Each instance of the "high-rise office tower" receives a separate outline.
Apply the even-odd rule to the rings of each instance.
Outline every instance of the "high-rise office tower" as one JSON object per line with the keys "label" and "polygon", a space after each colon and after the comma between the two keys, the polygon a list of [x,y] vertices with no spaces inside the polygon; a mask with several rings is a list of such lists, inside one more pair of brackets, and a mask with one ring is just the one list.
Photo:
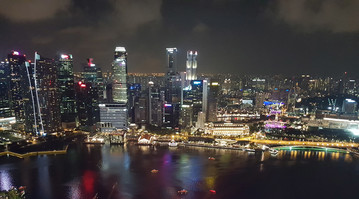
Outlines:
{"label": "high-rise office tower", "polygon": [[106,133],[113,132],[119,130],[127,130],[128,124],[128,105],[127,82],[127,53],[125,47],[116,47],[114,55],[112,79],[112,99],[110,103],[102,104],[99,105],[100,111],[100,121],[99,125],[100,131]]}
{"label": "high-rise office tower", "polygon": [[81,72],[81,78],[87,82],[91,82],[92,87],[96,87],[96,88],[98,92],[98,100],[102,102],[104,101],[104,89],[105,91],[101,68],[97,67],[95,63],[94,65],[93,58],[89,58],[87,59],[88,63],[83,67],[83,72]]}
{"label": "high-rise office tower", "polygon": [[217,113],[218,99],[218,95],[220,90],[220,86],[218,82],[214,82],[214,81],[209,84],[208,99],[207,119],[209,122],[213,122],[217,121]]}
{"label": "high-rise office tower", "polygon": [[186,79],[187,81],[196,80],[197,78],[197,58],[198,52],[196,51],[187,51],[186,71]]}
{"label": "high-rise office tower", "polygon": [[139,102],[138,101],[141,96],[141,84],[135,83],[131,83],[133,84],[129,84],[128,89],[129,96],[128,94],[129,102],[129,116],[132,123],[135,123],[136,112],[135,111],[135,104]]}
{"label": "high-rise office tower", "polygon": [[166,58],[167,58],[166,62],[168,65],[167,70],[167,74],[176,74],[178,72],[177,69],[177,48],[166,48],[166,56],[167,54]]}
{"label": "high-rise office tower", "polygon": [[0,118],[3,117],[10,117],[12,116],[12,112],[10,108],[10,83],[10,77],[9,62],[6,60],[0,62]]}
{"label": "high-rise office tower", "polygon": [[148,100],[147,96],[143,94],[136,100],[134,107],[134,121],[136,124],[143,125],[147,123],[148,121]]}
{"label": "high-rise office tower", "polygon": [[116,103],[127,104],[128,100],[127,87],[127,53],[125,48],[123,47],[116,47],[115,52],[113,66],[113,77],[112,75],[113,80],[112,89],[113,97],[113,101]]}
{"label": "high-rise office tower", "polygon": [[190,87],[187,87],[183,92],[183,100],[182,111],[184,112],[182,115],[182,122],[185,126],[192,125],[197,122],[199,112],[203,112],[203,114],[206,114],[207,106],[207,80],[192,80],[190,83]]}
{"label": "high-rise office tower", "polygon": [[96,86],[97,82],[85,81],[87,80],[83,81],[79,81],[76,85],[75,83],[76,99],[77,109],[80,127],[82,129],[93,132],[95,129],[97,122],[99,122],[100,117],[99,108],[99,96],[98,87]]}
{"label": "high-rise office tower", "polygon": [[63,128],[75,128],[77,125],[77,120],[76,99],[74,87],[73,61],[73,58],[71,54],[61,54],[57,61],[57,73],[59,92],[60,103],[61,119]]}
{"label": "high-rise office tower", "polygon": [[181,98],[181,79],[179,74],[177,70],[177,48],[166,48],[167,73],[166,73],[165,96],[165,101],[163,111],[163,125],[167,127],[177,128],[179,124],[179,118],[180,114],[179,113]]}
{"label": "high-rise office tower", "polygon": [[10,71],[10,107],[13,112],[17,122],[23,122],[25,118],[23,97],[25,90],[26,86],[22,85],[27,82],[24,80],[28,79],[26,78],[25,67],[26,56],[21,54],[17,51],[12,51],[8,56],[9,65]]}
{"label": "high-rise office tower", "polygon": [[206,79],[204,80],[203,81],[203,86],[202,101],[202,110],[203,114],[207,115],[205,114],[207,114],[208,102],[208,85],[209,83],[207,79]]}
{"label": "high-rise office tower", "polygon": [[154,82],[149,82],[148,85],[149,83],[148,91],[149,89],[148,96],[148,110],[148,123],[155,126],[161,126],[162,124],[162,114],[163,104],[163,100],[161,100],[161,92],[159,88],[154,87]]}
{"label": "high-rise office tower", "polygon": [[49,133],[56,133],[61,130],[61,126],[60,103],[58,82],[57,71],[57,65],[53,59],[49,59],[41,57],[35,52],[35,59],[34,64],[26,64],[28,75],[29,84],[31,85],[28,94],[26,95],[28,99],[25,103],[26,117],[26,130],[45,135]]}

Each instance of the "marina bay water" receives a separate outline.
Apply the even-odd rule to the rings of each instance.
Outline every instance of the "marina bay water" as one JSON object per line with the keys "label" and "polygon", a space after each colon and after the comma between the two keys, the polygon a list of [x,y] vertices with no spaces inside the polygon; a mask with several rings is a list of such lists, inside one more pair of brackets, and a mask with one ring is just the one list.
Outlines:
{"label": "marina bay water", "polygon": [[[121,198],[125,199],[160,198],[191,198],[195,199],[208,198],[224,198],[228,199],[243,198],[346,198],[356,193],[359,186],[359,163],[358,158],[350,154],[337,152],[298,150],[282,150],[275,157],[267,152],[247,152],[232,150],[201,148],[197,147],[155,147],[127,144],[123,146],[95,145],[87,145],[75,144],[70,146],[67,154],[54,156],[48,155],[18,159],[14,157],[0,157],[0,189],[6,190],[14,186],[27,186],[28,198],[61,199],[69,198],[73,199],[84,198]],[[183,195],[177,194],[180,189],[188,190],[187,194]],[[158,173],[151,173],[151,169],[157,169]],[[210,161],[208,157],[215,157]]]}

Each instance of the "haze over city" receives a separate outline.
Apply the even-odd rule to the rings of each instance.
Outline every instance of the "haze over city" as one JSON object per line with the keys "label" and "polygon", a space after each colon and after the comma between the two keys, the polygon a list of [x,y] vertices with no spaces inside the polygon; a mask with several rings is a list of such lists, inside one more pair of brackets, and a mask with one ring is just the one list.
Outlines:
{"label": "haze over city", "polygon": [[334,74],[347,71],[352,74],[358,73],[359,56],[358,15],[359,4],[356,0],[334,1],[314,1],[310,0],[288,1],[283,0],[267,1],[233,0],[235,1],[221,0],[200,1],[158,0],[130,1],[126,0],[115,1],[111,0],[58,0],[54,1],[40,0],[29,1],[25,0],[3,0],[0,10],[0,23],[2,29],[0,39],[0,57],[4,57],[11,50],[23,51],[31,57],[35,50],[47,57],[52,57],[57,53],[72,53],[75,58],[75,71],[80,71],[82,63],[89,57],[93,57],[98,65],[104,68],[104,72],[111,69],[113,46],[125,46],[129,53],[129,72],[165,72],[166,66],[164,56],[166,47],[178,47],[179,66],[185,69],[186,49],[195,49],[199,51],[198,60],[201,66],[198,72],[213,73],[238,73],[253,74],[254,72],[264,74],[299,74],[303,73],[320,74]]}

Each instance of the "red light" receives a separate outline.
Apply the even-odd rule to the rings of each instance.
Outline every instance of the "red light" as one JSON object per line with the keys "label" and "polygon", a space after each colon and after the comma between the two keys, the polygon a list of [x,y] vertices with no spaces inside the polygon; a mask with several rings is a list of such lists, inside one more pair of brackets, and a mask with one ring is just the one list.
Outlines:
{"label": "red light", "polygon": [[88,61],[88,66],[90,66],[91,67],[93,63],[93,58],[89,58]]}
{"label": "red light", "polygon": [[80,87],[85,88],[86,88],[86,84],[81,84]]}
{"label": "red light", "polygon": [[28,60],[29,63],[31,63],[31,60]]}
{"label": "red light", "polygon": [[216,194],[216,191],[214,190],[209,190],[211,194]]}
{"label": "red light", "polygon": [[78,84],[81,85],[82,83],[82,81],[79,81]]}
{"label": "red light", "polygon": [[62,54],[61,57],[63,59],[68,59],[70,57],[68,55]]}

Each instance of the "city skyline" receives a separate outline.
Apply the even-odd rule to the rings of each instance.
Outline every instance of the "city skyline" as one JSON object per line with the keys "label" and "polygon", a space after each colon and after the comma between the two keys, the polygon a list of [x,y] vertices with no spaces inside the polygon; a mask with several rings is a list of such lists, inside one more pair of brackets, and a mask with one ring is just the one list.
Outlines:
{"label": "city skyline", "polygon": [[[357,195],[359,154],[359,1],[351,0],[333,1],[311,0],[146,0],[1,0],[0,13],[0,122],[0,198],[60,199],[69,198],[241,198],[353,198]],[[293,192],[303,185],[314,185],[308,190]]]}
{"label": "city skyline", "polygon": [[[79,1],[73,0],[57,1],[49,5],[40,0],[31,3],[20,1],[5,1],[0,11],[0,23],[5,31],[2,32],[0,54],[2,60],[7,53],[17,49],[31,56],[35,50],[47,57],[62,53],[73,53],[75,71],[81,71],[81,64],[89,57],[93,57],[98,65],[105,71],[111,70],[112,57],[111,53],[114,46],[125,46],[131,55],[128,59],[131,64],[128,72],[165,72],[166,64],[163,56],[167,47],[174,46],[178,47],[178,69],[185,70],[186,50],[195,49],[201,53],[198,62],[201,66],[198,73],[207,72],[211,73],[226,72],[251,74],[255,71],[262,74],[270,73],[297,74],[306,73],[317,74],[321,73],[334,74],[339,71],[353,74],[358,72],[359,57],[357,53],[359,49],[358,25],[355,25],[359,2],[348,0],[342,5],[332,2],[315,2],[307,0],[297,2],[275,1],[267,1],[255,2],[247,0],[231,1],[163,1],[159,0],[138,2],[118,1]],[[44,6],[48,6],[47,12],[40,12]],[[297,8],[294,13],[293,7]],[[29,5],[31,9],[26,9]]]}

